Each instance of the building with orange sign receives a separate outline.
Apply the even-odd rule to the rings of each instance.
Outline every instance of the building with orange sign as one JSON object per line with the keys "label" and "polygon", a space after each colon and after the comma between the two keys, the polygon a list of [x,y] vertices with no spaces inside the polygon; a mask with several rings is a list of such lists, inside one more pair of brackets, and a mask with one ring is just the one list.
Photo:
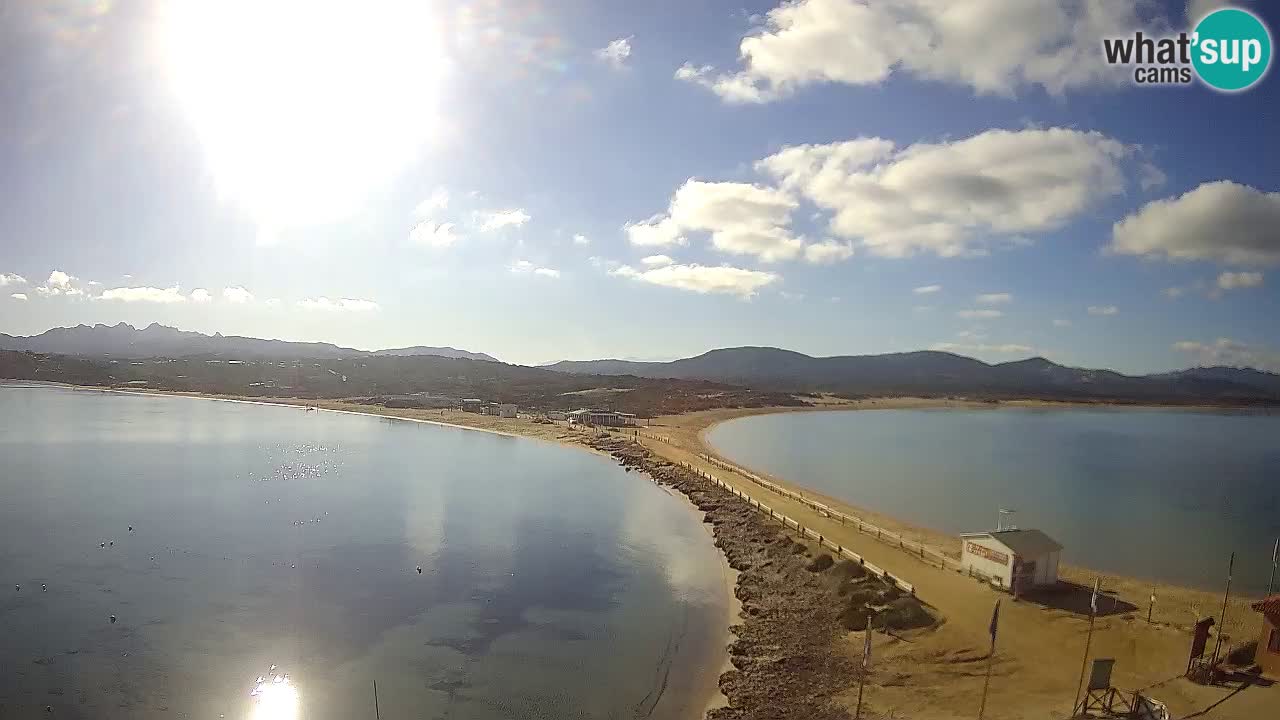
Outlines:
{"label": "building with orange sign", "polygon": [[988,532],[962,534],[961,566],[968,572],[1016,595],[1035,589],[1055,586],[1058,581],[1058,567],[1062,546],[1041,531],[1032,529],[1004,529]]}

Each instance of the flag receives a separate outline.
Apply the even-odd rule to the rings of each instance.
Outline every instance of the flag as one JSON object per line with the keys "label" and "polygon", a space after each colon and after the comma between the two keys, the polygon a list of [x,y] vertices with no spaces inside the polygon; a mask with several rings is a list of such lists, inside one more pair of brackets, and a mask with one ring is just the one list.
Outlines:
{"label": "flag", "polygon": [[1273,550],[1273,568],[1280,564],[1280,544],[1280,538],[1277,538],[1275,546]]}
{"label": "flag", "polygon": [[995,645],[997,635],[999,620],[1000,600],[997,600],[993,610],[993,612],[989,627],[989,633],[991,637],[991,642],[993,650]]}
{"label": "flag", "polygon": [[1091,611],[1093,615],[1096,615],[1098,611],[1098,600],[1100,581],[1101,580],[1096,578],[1090,603]]}
{"label": "flag", "polygon": [[869,668],[871,660],[872,644],[872,616],[869,615],[866,628],[862,661],[862,668],[865,670]]}

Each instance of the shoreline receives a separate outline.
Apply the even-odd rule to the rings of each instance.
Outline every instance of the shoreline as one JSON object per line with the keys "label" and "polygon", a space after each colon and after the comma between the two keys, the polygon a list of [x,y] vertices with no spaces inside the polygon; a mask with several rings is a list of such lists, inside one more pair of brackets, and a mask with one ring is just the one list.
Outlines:
{"label": "shoreline", "polygon": [[[914,407],[1002,407],[988,403],[909,398],[827,402],[814,407],[725,409],[656,418],[635,443],[619,433],[578,432],[562,425],[417,409],[391,409],[342,401],[289,398],[268,399],[167,392],[123,390],[127,394],[183,397],[325,409],[538,439],[612,456],[684,496],[702,511],[724,561],[737,572],[729,598],[739,606],[739,616],[726,618],[725,668],[703,667],[709,680],[705,717],[711,720],[753,717],[766,710],[779,717],[852,718],[862,634],[844,630],[835,617],[841,601],[790,553],[774,547],[788,534],[735,495],[705,482],[697,474],[712,472],[734,490],[747,493],[913,584],[920,598],[940,620],[937,626],[900,635],[875,636],[876,663],[868,676],[865,713],[931,720],[967,716],[983,680],[966,669],[985,654],[992,603],[1002,596],[1001,636],[990,700],[1006,709],[1000,717],[1036,720],[1062,712],[1063,698],[1071,695],[1080,665],[1087,610],[1028,601],[1009,603],[1004,595],[839,525],[802,504],[774,495],[741,477],[701,461],[696,452],[711,450],[700,437],[713,424],[738,417],[783,412]],[[1107,575],[1103,580],[1107,594],[1134,602],[1119,610],[1103,601],[1092,656],[1118,658],[1113,683],[1124,690],[1147,689],[1180,718],[1232,700],[1212,714],[1221,718],[1254,718],[1280,700],[1280,688],[1232,692],[1233,688],[1197,686],[1179,678],[1185,663],[1191,613],[1217,615],[1222,596],[1206,604],[1196,598],[1209,594],[1180,588],[1162,589],[1154,624],[1145,623],[1147,582]],[[1248,634],[1256,632],[1253,614],[1233,599],[1230,620],[1248,623]],[[872,512],[857,512],[870,521],[887,525],[898,521]],[[1088,599],[1077,591],[1071,598],[1087,607]],[[1182,602],[1170,595],[1180,591],[1194,596]],[[832,507],[854,509],[846,503],[831,501]],[[672,436],[665,442],[652,440],[655,435]],[[784,479],[779,484],[796,489],[797,484]]]}
{"label": "shoreline", "polygon": [[[461,420],[479,420],[475,424],[414,416],[434,412],[427,409],[397,409],[335,400],[288,398],[257,398],[148,390],[108,388],[39,381],[21,381],[11,384],[0,380],[0,386],[24,387],[35,386],[149,397],[180,398],[305,409],[312,408],[329,412],[412,422],[448,428],[482,432],[508,437],[546,442],[615,459],[612,454],[592,444],[593,434],[568,429],[564,426],[536,424],[526,419],[499,418],[455,411],[438,416]],[[740,573],[732,567],[728,557],[716,541],[713,527],[687,493],[679,492],[676,496],[708,533],[708,541],[716,547],[725,590],[725,616],[715,653],[720,665],[704,669],[705,680],[698,682],[699,692],[690,698],[689,707],[696,708],[696,715],[690,714],[687,720],[703,720],[712,712],[728,706],[729,700],[721,687],[721,677],[734,669],[729,649],[737,639],[733,629],[741,620],[742,604],[736,593]],[[492,425],[508,425],[504,429]],[[558,428],[564,432],[548,431]]]}
{"label": "shoreline", "polygon": [[[988,409],[993,411],[1008,408],[1081,409],[1100,409],[1098,404],[1045,401],[1002,401],[995,404],[971,401],[936,400],[925,398],[878,398],[825,407],[798,408],[780,407],[762,408],[763,412],[747,412],[716,410],[682,416],[667,416],[664,420],[702,416],[692,423],[685,421],[677,424],[692,429],[695,422],[697,427],[697,446],[702,452],[749,471],[791,490],[800,491],[833,507],[845,510],[899,533],[920,539],[930,547],[958,561],[960,539],[958,535],[831,496],[809,487],[799,479],[780,476],[746,464],[725,455],[708,440],[708,435],[720,425],[748,417],[791,412],[844,412],[864,410],[901,410]],[[1218,590],[1198,587],[1152,578],[1064,563],[1061,568],[1068,580],[1100,577],[1114,584],[1130,584],[1143,587],[1195,593],[1220,594]],[[1183,407],[1106,405],[1104,409],[1121,411],[1136,410],[1175,410],[1209,412],[1230,412],[1236,409],[1211,406],[1187,406]],[[710,422],[700,423],[702,417],[710,418]]]}
{"label": "shoreline", "polygon": [[[1209,591],[1063,565],[1060,577],[1066,584],[1061,595],[1010,603],[1008,595],[984,586],[951,569],[942,570],[911,552],[859,533],[815,509],[768,490],[736,472],[702,460],[700,452],[742,468],[706,442],[705,433],[719,423],[748,416],[786,412],[842,411],[859,409],[1064,407],[1055,403],[988,403],[912,398],[823,402],[815,407],[735,408],[656,418],[642,433],[644,447],[671,462],[687,463],[784,512],[915,585],[920,596],[946,618],[937,632],[888,650],[897,671],[891,680],[868,679],[868,689],[879,685],[870,703],[873,711],[892,711],[919,718],[952,717],[973,698],[971,687],[967,693],[955,663],[969,662],[977,648],[986,648],[992,603],[1003,597],[1002,628],[1013,626],[1013,636],[1002,632],[998,674],[1019,678],[1018,689],[992,685],[992,695],[1002,706],[1037,707],[1042,713],[1015,713],[1009,717],[1041,718],[1071,693],[1078,674],[1088,621],[1089,597],[1095,577],[1101,580],[1103,594],[1091,656],[1116,658],[1114,686],[1127,690],[1147,689],[1180,717],[1199,712],[1228,697],[1222,688],[1198,686],[1181,679],[1187,660],[1191,626],[1197,617],[1218,617],[1223,601],[1221,590]],[[756,473],[775,484],[876,525],[958,559],[960,538],[925,528],[809,490],[794,479]],[[1248,598],[1234,592],[1230,600],[1224,634],[1230,647],[1257,638],[1258,620]],[[1213,716],[1252,718],[1243,708],[1266,707],[1280,700],[1280,690],[1258,690],[1231,702],[1242,714],[1220,708]],[[1158,595],[1150,624],[1146,619],[1152,587]]]}

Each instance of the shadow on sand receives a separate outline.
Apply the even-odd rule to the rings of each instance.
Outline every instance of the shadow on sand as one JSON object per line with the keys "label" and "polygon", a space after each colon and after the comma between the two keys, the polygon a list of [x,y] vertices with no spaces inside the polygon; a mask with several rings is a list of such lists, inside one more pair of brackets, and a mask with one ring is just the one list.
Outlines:
{"label": "shadow on sand", "polygon": [[[1093,591],[1092,587],[1066,581],[1059,581],[1055,586],[1022,594],[1018,600],[1042,606],[1046,609],[1056,609],[1087,617],[1090,612],[1090,605]],[[1104,590],[1099,596],[1097,618],[1130,613],[1138,610],[1137,606],[1123,600]]]}

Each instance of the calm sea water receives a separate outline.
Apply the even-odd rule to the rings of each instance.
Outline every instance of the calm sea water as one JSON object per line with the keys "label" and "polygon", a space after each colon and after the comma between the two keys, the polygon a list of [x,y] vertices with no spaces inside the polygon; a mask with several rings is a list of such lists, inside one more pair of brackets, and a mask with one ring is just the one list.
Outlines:
{"label": "calm sea water", "polygon": [[682,717],[705,701],[706,668],[720,661],[727,598],[721,561],[697,515],[683,501],[598,455],[539,442],[408,422],[280,407],[42,388],[0,388],[0,717],[65,718],[282,718],[293,686],[304,718],[373,718],[375,679],[381,718],[535,718]]}
{"label": "calm sea water", "polygon": [[999,507],[1017,509],[1012,519],[1018,526],[1041,528],[1066,546],[1063,561],[1085,567],[1201,587],[1221,587],[1226,578],[1229,554],[1237,551],[1235,587],[1260,593],[1266,588],[1275,538],[1280,534],[1280,416],[1273,414],[1121,409],[1011,409],[985,410],[885,410],[777,414],[743,418],[714,427],[707,437],[714,447],[740,463],[793,481],[828,495],[921,525],[953,533],[994,528]]}

